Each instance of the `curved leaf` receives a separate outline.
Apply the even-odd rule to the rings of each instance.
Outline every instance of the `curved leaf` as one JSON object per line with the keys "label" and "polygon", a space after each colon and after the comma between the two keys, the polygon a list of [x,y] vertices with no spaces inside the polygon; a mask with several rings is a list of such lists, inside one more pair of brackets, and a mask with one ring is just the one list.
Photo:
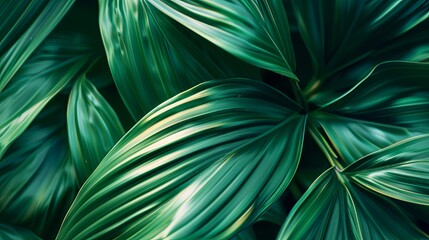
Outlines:
{"label": "curved leaf", "polygon": [[265,213],[258,218],[258,221],[266,221],[271,222],[278,225],[281,225],[284,221],[287,216],[287,212],[282,203],[281,200],[279,200],[274,203],[271,206]]}
{"label": "curved leaf", "polygon": [[322,110],[311,115],[311,123],[319,133],[329,139],[341,160],[348,164],[367,154],[417,134],[429,132],[429,86],[429,64],[424,63],[394,62],[382,63],[374,69],[372,73],[344,95],[323,106]]}
{"label": "curved leaf", "polygon": [[291,78],[298,79],[293,73],[295,66],[295,58],[289,32],[288,20],[282,0],[235,0],[231,1],[227,0],[203,1],[187,0],[180,1],[162,0],[147,0],[153,5],[169,16],[200,35],[232,54],[249,63],[278,73]]}
{"label": "curved leaf", "polygon": [[[74,168],[68,149],[67,138],[62,130],[65,126],[65,106],[57,102],[54,106],[50,106],[45,109],[23,135],[16,140],[8,153],[0,163],[0,222],[9,223],[28,227],[35,233],[44,238],[55,236],[61,221],[72,202],[78,190],[76,182]],[[58,114],[63,111],[63,115]]]}
{"label": "curved leaf", "polygon": [[388,199],[381,197],[369,192],[364,191],[351,182],[334,169],[331,168],[320,176],[310,187],[292,210],[284,224],[279,234],[278,239],[427,239],[429,236],[419,230],[403,212]]}
{"label": "curved leaf", "polygon": [[26,229],[20,227],[3,224],[0,223],[0,239],[5,240],[40,240],[40,238],[30,231]]}
{"label": "curved leaf", "polygon": [[[429,25],[429,1],[385,1],[332,0],[321,2],[316,2],[309,0],[294,0],[292,4],[297,21],[299,30],[311,56],[314,70],[313,82],[308,85],[307,93],[311,98],[315,94],[314,90],[322,86],[324,91],[332,91],[333,89],[350,88],[368,74],[375,65],[388,60],[408,60],[412,61],[429,60],[429,35],[426,31]],[[424,28],[419,26],[424,23]]]}
{"label": "curved leaf", "polygon": [[69,81],[79,73],[86,64],[94,57],[90,42],[90,39],[77,33],[67,33],[59,32],[51,35],[32,56],[20,69],[15,75],[4,91],[0,93],[0,158],[11,143],[20,135],[43,108],[60,90],[66,86]]}
{"label": "curved leaf", "polygon": [[7,0],[2,2],[2,6],[0,10],[0,19],[2,19],[0,26],[0,93],[13,77],[17,71],[30,55],[41,43],[63,17],[67,12],[74,2],[74,0],[59,0],[55,1],[37,0]]}
{"label": "curved leaf", "polygon": [[245,77],[258,78],[258,69],[242,62],[174,21],[154,7],[146,0],[142,1],[120,0],[102,0],[100,4],[100,26],[109,61],[115,81],[122,98],[135,119],[139,120],[142,116],[167,99],[204,81],[213,79],[231,77]]}
{"label": "curved leaf", "polygon": [[67,113],[67,121],[68,135],[71,153],[75,168],[79,184],[82,185],[106,154],[125,132],[116,114],[109,104],[91,83],[84,77],[75,82],[70,95],[69,103]]}
{"label": "curved leaf", "polygon": [[246,229],[240,232],[234,236],[231,240],[257,240],[256,234],[254,233],[253,229],[249,227],[249,228]]}
{"label": "curved leaf", "polygon": [[110,151],[84,185],[69,212],[58,235],[58,239],[85,238],[128,238],[147,239],[165,237],[180,238],[184,236],[191,236],[197,238],[229,237],[249,225],[271,205],[286,188],[297,167],[302,145],[305,117],[297,114],[299,107],[283,94],[263,83],[246,79],[230,79],[209,81],[182,93],[162,104],[139,121]]}
{"label": "curved leaf", "polygon": [[428,182],[429,170],[429,135],[423,135],[402,141],[398,143],[366,156],[352,164],[344,170],[345,174],[356,182],[369,189],[393,198],[417,204],[429,205],[429,186]]}

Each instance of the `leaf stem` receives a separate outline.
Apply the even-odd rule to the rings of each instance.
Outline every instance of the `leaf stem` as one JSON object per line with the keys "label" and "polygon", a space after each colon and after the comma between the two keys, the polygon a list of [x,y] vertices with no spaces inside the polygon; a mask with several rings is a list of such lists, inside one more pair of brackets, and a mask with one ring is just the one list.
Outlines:
{"label": "leaf stem", "polygon": [[293,79],[289,79],[290,84],[292,85],[292,89],[295,97],[298,102],[303,108],[306,114],[308,111],[308,107],[306,98],[303,93],[299,84],[298,81],[297,81]]}
{"label": "leaf stem", "polygon": [[336,168],[336,169],[340,170],[344,169],[344,168],[340,162],[339,164],[338,157],[338,156],[333,149],[320,132],[313,124],[309,124],[309,131],[311,135],[326,157],[331,166]]}

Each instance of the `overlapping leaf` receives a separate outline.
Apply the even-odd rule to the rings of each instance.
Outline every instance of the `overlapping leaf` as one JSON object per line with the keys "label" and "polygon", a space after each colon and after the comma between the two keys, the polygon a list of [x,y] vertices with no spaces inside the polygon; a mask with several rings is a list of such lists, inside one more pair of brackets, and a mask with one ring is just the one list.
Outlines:
{"label": "overlapping leaf", "polygon": [[251,64],[270,70],[291,78],[297,79],[293,72],[295,68],[295,59],[290,37],[289,31],[288,21],[282,0],[235,0],[231,1],[225,0],[201,1],[189,0],[180,1],[160,0],[147,0],[152,4],[169,16],[200,35],[232,54]]}
{"label": "overlapping leaf", "polygon": [[5,240],[40,240],[40,238],[30,231],[21,227],[9,225],[7,224],[1,224],[0,222],[0,239]]}
{"label": "overlapping leaf", "polygon": [[0,158],[11,143],[20,135],[43,108],[72,78],[76,76],[89,61],[95,56],[91,44],[92,39],[78,33],[69,33],[59,32],[51,35],[13,77],[4,91],[0,93]]}
{"label": "overlapping leaf", "polygon": [[56,1],[36,0],[7,0],[2,2],[0,13],[0,19],[2,19],[0,26],[0,93],[13,77],[17,71],[30,55],[41,43],[63,17],[67,12],[74,2],[74,0],[60,0]]}
{"label": "overlapping leaf", "polygon": [[5,157],[0,163],[0,222],[25,226],[41,237],[48,238],[55,236],[61,222],[73,200],[78,190],[75,178],[74,166],[69,153],[65,127],[65,105],[58,103],[47,107],[21,137],[14,142]]}
{"label": "overlapping leaf", "polygon": [[257,240],[257,238],[252,228],[248,228],[248,229],[242,231],[235,235],[231,240]]}
{"label": "overlapping leaf", "polygon": [[360,188],[346,178],[339,172],[332,168],[320,176],[311,186],[292,210],[281,230],[278,239],[427,239],[429,236],[419,230],[402,211],[393,203],[389,199],[375,195]]}
{"label": "overlapping leaf", "polygon": [[420,133],[425,133],[429,132],[429,86],[429,64],[425,63],[393,62],[387,62],[376,67],[371,74],[347,93],[322,107],[322,110],[313,113],[311,122],[321,136],[326,139],[341,160],[348,164],[363,156],[393,143]]}
{"label": "overlapping leaf", "polygon": [[309,96],[314,97],[320,87],[325,91],[337,90],[351,87],[369,73],[374,66],[387,60],[401,60],[420,61],[429,59],[429,36],[426,31],[429,26],[429,1],[389,1],[385,0],[377,1],[333,0],[316,2],[309,0],[294,0],[292,4],[301,35],[311,55],[314,71],[313,81],[308,85],[307,92]]}
{"label": "overlapping leaf", "polygon": [[300,108],[287,97],[261,82],[244,79],[231,79],[206,82],[167,101],[152,111],[134,126],[115,146],[106,156],[82,188],[68,214],[58,235],[58,239],[86,238],[126,238],[147,239],[164,237],[179,238],[187,237],[200,238],[230,237],[243,228],[248,226],[271,205],[286,188],[296,169],[302,146],[305,117],[296,113]]}
{"label": "overlapping leaf", "polygon": [[174,21],[154,7],[146,0],[142,1],[120,0],[102,0],[100,4],[100,25],[106,50],[114,79],[122,98],[135,119],[139,120],[143,115],[165,100],[204,81],[220,78],[235,77],[245,77],[258,78],[259,73],[257,69],[237,59]]}
{"label": "overlapping leaf", "polygon": [[123,136],[125,132],[116,114],[109,104],[91,83],[84,77],[75,82],[75,83],[70,95],[67,116],[67,123],[69,142],[72,156],[76,172],[80,186],[84,182],[98,165],[105,155],[113,146],[119,138]]}
{"label": "overlapping leaf", "polygon": [[428,182],[429,170],[429,135],[423,135],[417,137],[411,138],[394,145],[388,147],[360,159],[345,169],[344,172],[347,176],[368,189],[372,190],[396,199],[418,204],[429,205],[429,186]]}

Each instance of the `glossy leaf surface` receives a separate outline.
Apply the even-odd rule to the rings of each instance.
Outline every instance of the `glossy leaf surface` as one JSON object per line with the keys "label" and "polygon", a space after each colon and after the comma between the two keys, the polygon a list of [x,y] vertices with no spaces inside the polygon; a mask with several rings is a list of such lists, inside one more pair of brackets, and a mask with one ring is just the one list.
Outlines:
{"label": "glossy leaf surface", "polygon": [[425,205],[429,205],[429,186],[428,182],[429,170],[429,135],[423,135],[405,140],[364,157],[348,167],[344,171],[345,174],[356,182],[369,189],[393,198],[413,203]]}
{"label": "glossy leaf surface", "polygon": [[311,123],[321,135],[326,137],[330,142],[341,160],[348,164],[369,153],[411,136],[429,131],[429,95],[429,65],[425,63],[395,62],[389,62],[380,65],[374,69],[372,73],[351,90],[342,96],[323,106],[321,110],[313,113]]}
{"label": "glossy leaf surface", "polygon": [[181,1],[159,0],[147,0],[152,4],[169,16],[223,49],[249,63],[275,72],[294,79],[298,79],[293,72],[295,68],[295,59],[292,45],[289,33],[288,21],[282,0],[235,0],[231,1],[225,0],[203,1],[187,0]]}
{"label": "glossy leaf surface", "polygon": [[75,178],[75,172],[68,148],[65,126],[65,106],[58,103],[53,106],[49,106],[43,110],[35,121],[12,145],[5,157],[0,163],[0,222],[25,226],[41,237],[46,238],[54,237],[65,214],[72,202],[78,190]]}
{"label": "glossy leaf surface", "polygon": [[8,147],[26,128],[49,101],[62,89],[66,86],[68,82],[80,72],[85,65],[89,63],[94,53],[91,48],[90,39],[77,33],[68,34],[59,32],[49,37],[24,65],[20,69],[15,75],[4,91],[0,93],[0,158]]}
{"label": "glossy leaf surface", "polygon": [[388,199],[376,195],[361,189],[338,172],[331,168],[320,176],[310,187],[297,204],[293,208],[281,230],[278,239],[426,239],[429,237],[419,230],[397,206]]}
{"label": "glossy leaf surface", "polygon": [[0,10],[0,19],[2,19],[0,26],[0,93],[13,77],[17,71],[30,55],[41,43],[54,28],[67,12],[74,2],[74,0],[59,0],[55,1],[37,0],[6,0],[2,2]]}
{"label": "glossy leaf surface", "polygon": [[5,240],[40,240],[40,238],[30,231],[26,229],[16,226],[14,226],[6,224],[1,224],[0,222],[0,239]]}
{"label": "glossy leaf surface", "polygon": [[251,224],[275,201],[286,188],[296,169],[301,151],[306,116],[298,115],[299,107],[286,96],[263,83],[246,79],[230,79],[209,81],[180,94],[165,102],[145,116],[124,136],[106,156],[82,188],[64,222],[57,239],[86,238],[90,237],[99,238],[113,237],[142,239],[161,238],[227,238]]}
{"label": "glossy leaf surface", "polygon": [[338,0],[320,1],[316,2],[309,0],[293,0],[292,5],[297,21],[298,28],[310,54],[313,64],[314,72],[313,81],[308,88],[309,95],[317,94],[310,88],[318,88],[324,83],[330,83],[323,86],[325,91],[330,91],[334,89],[349,88],[366,76],[376,65],[387,60],[401,60],[420,61],[429,59],[429,36],[425,33],[429,23],[429,1],[372,1]]}
{"label": "glossy leaf surface", "polygon": [[67,114],[67,121],[68,135],[71,153],[80,186],[87,179],[107,153],[125,132],[116,114],[109,104],[90,81],[83,77],[74,83],[70,96]]}
{"label": "glossy leaf surface", "polygon": [[113,0],[102,0],[100,4],[100,25],[106,50],[114,79],[122,98],[135,119],[138,120],[163,101],[206,80],[231,77],[244,77],[259,78],[259,73],[258,69],[242,62],[174,21],[154,7],[149,1]]}

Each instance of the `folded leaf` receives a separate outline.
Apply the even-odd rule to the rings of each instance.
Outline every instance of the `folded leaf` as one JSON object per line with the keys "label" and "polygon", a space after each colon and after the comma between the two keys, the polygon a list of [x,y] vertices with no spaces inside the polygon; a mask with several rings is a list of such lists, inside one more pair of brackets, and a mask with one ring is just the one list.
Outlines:
{"label": "folded leaf", "polygon": [[68,135],[71,152],[79,184],[82,185],[84,182],[94,170],[107,153],[125,132],[116,114],[109,104],[91,83],[84,77],[76,81],[72,90],[70,96],[67,114],[67,121]]}
{"label": "folded leaf", "polygon": [[385,147],[403,139],[422,133],[429,132],[429,86],[429,64],[425,63],[395,62],[387,62],[380,65],[374,69],[372,73],[344,95],[323,106],[321,110],[312,113],[310,122],[322,136],[326,136],[338,156],[346,165],[369,153]]}
{"label": "folded leaf", "polygon": [[43,108],[60,90],[66,86],[68,82],[80,72],[85,65],[89,63],[94,54],[91,47],[91,39],[76,33],[64,33],[60,32],[51,35],[13,77],[4,91],[0,93],[0,158],[11,143],[20,135]]}
{"label": "folded leaf", "polygon": [[27,227],[42,238],[51,238],[55,236],[61,222],[78,191],[73,163],[70,157],[65,129],[65,105],[57,99],[56,104],[43,110],[33,124],[12,144],[11,148],[0,163],[0,222],[8,223]]}
{"label": "folded leaf", "polygon": [[295,58],[289,32],[288,20],[282,0],[235,0],[231,1],[225,0],[204,1],[188,0],[179,1],[163,0],[149,0],[147,1],[169,16],[200,35],[232,54],[247,62],[256,66],[270,70],[291,78],[297,79],[293,72],[295,68]]}
{"label": "folded leaf", "polygon": [[344,170],[345,174],[356,182],[369,189],[393,198],[413,203],[425,205],[429,205],[429,186],[428,182],[429,170],[429,135],[423,135],[412,138],[403,141],[366,156],[352,164]]}
{"label": "folded leaf", "polygon": [[386,0],[374,1],[342,0],[316,1],[306,0],[293,0],[292,5],[298,24],[298,28],[310,54],[312,59],[314,71],[313,81],[307,86],[307,94],[311,97],[321,91],[327,91],[348,89],[358,82],[370,72],[373,67],[382,62],[389,60],[405,60],[414,61],[429,60],[429,35],[426,30],[429,26],[429,1],[390,1]]}
{"label": "folded leaf", "polygon": [[0,222],[0,239],[5,240],[40,240],[40,238],[30,231],[26,229],[19,227],[6,224],[1,224]]}
{"label": "folded leaf", "polygon": [[278,239],[426,239],[429,237],[415,226],[407,216],[392,202],[388,199],[363,190],[347,179],[334,169],[331,168],[320,176],[310,187],[292,210],[284,224],[279,234]]}
{"label": "folded leaf", "polygon": [[60,0],[56,1],[36,0],[4,0],[0,12],[0,18],[2,21],[0,24],[0,93],[13,77],[17,71],[30,55],[41,43],[54,28],[67,12],[74,2],[74,0]]}
{"label": "folded leaf", "polygon": [[258,69],[242,62],[174,21],[154,7],[146,0],[137,2],[129,0],[102,0],[100,4],[100,25],[106,50],[114,79],[123,100],[135,119],[139,120],[145,114],[167,99],[204,81],[220,78],[235,77],[245,77],[258,78],[259,74]]}
{"label": "folded leaf", "polygon": [[227,238],[247,227],[261,215],[279,196],[285,190],[297,167],[302,146],[305,117],[298,114],[299,106],[281,93],[261,82],[244,79],[211,80],[178,95],[163,103],[139,121],[109,152],[83,186],[68,214],[58,235],[58,239],[91,238],[123,238],[146,239],[169,237],[177,239],[185,237],[200,238]]}

